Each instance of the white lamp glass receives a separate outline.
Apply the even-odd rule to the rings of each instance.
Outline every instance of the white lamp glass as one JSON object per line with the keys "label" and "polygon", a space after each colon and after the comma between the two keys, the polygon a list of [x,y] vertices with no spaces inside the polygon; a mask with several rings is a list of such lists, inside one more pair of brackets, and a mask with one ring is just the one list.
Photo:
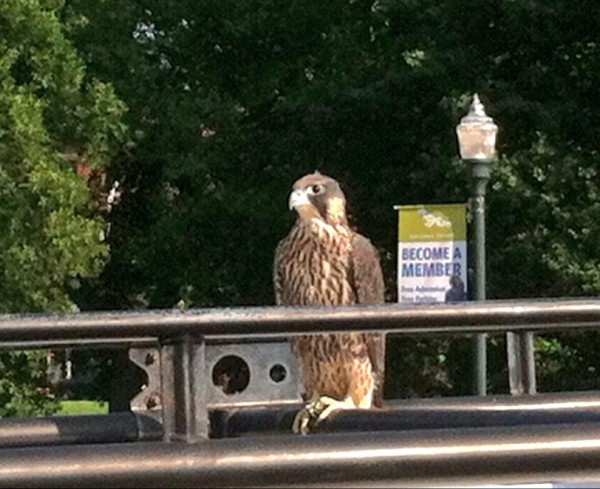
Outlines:
{"label": "white lamp glass", "polygon": [[491,160],[495,157],[496,151],[496,137],[498,129],[492,118],[487,115],[478,95],[475,94],[468,114],[462,118],[456,129],[458,139],[461,158],[464,160]]}

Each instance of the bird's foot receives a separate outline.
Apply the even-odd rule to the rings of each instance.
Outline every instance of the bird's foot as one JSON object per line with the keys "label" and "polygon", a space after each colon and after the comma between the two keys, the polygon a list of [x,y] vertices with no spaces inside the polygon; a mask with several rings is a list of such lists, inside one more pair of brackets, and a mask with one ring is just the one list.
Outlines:
{"label": "bird's foot", "polygon": [[321,396],[310,402],[296,415],[292,428],[294,433],[302,434],[304,435],[310,433],[319,423],[330,415],[334,411],[340,409],[355,409],[356,407],[351,398],[347,398],[341,401],[327,396]]}

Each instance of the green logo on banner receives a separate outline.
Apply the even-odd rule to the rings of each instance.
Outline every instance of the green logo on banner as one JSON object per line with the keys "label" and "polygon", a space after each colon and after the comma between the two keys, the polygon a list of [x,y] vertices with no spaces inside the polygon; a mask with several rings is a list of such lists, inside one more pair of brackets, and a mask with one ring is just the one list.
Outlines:
{"label": "green logo on banner", "polygon": [[452,241],[466,241],[466,204],[439,204],[437,205],[396,206],[395,209],[399,211],[399,241],[403,242]]}

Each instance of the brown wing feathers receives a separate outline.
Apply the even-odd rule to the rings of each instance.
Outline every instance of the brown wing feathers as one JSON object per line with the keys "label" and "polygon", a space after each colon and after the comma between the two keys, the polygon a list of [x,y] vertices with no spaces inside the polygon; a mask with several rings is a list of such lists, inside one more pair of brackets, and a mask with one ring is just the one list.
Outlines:
{"label": "brown wing feathers", "polygon": [[[358,304],[368,304],[385,303],[385,286],[377,249],[372,244],[369,239],[355,232],[352,241],[352,260],[354,287]],[[373,402],[376,407],[381,407],[383,399],[383,388],[385,368],[385,335],[381,333],[364,333],[365,340],[375,376],[376,386],[373,397]]]}

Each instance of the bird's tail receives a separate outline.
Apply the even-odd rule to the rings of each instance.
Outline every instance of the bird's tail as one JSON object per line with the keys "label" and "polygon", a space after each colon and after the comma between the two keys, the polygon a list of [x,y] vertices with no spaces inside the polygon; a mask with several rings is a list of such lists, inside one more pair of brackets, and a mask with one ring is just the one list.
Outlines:
{"label": "bird's tail", "polygon": [[383,406],[383,379],[375,379],[377,380],[375,388],[373,392],[372,403],[373,407],[378,408],[382,408]]}

